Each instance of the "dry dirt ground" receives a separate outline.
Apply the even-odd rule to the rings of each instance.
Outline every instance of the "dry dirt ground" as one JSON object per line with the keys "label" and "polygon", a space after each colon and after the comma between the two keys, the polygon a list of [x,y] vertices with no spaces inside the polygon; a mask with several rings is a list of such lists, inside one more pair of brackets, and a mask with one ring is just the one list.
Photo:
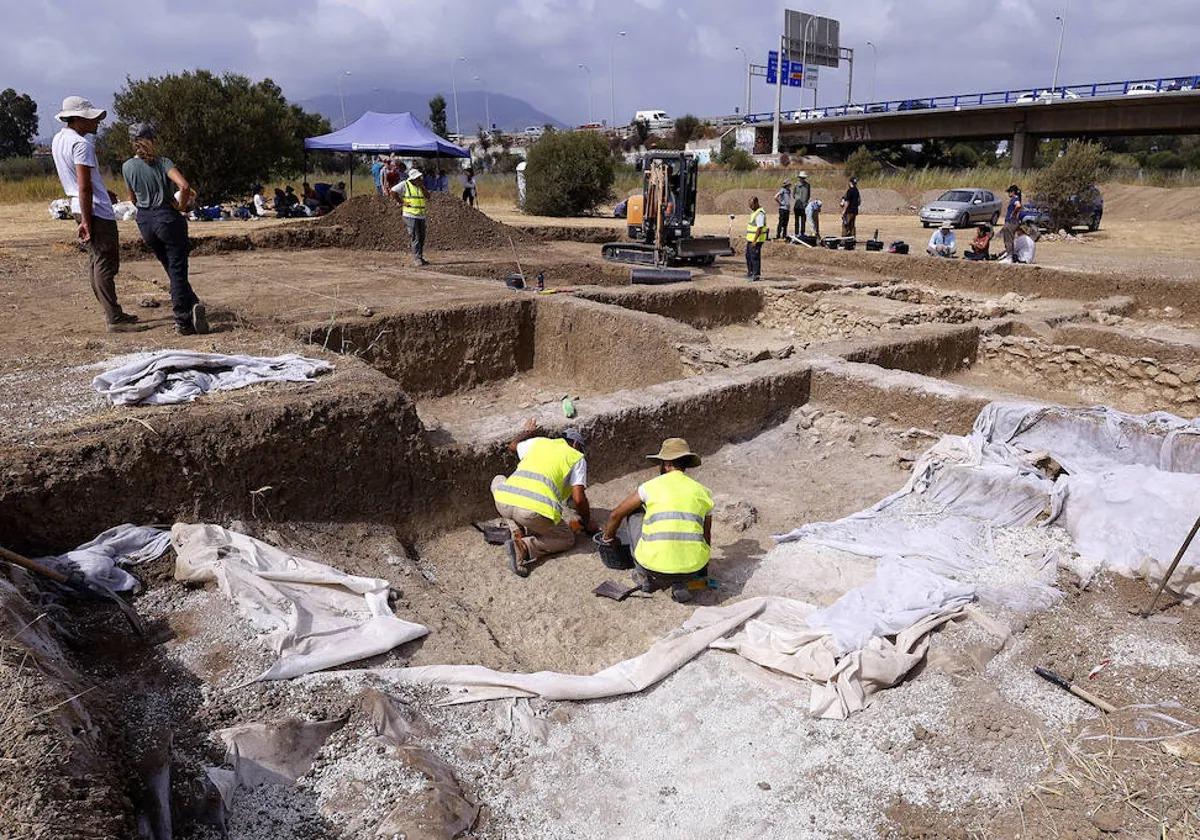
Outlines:
{"label": "dry dirt ground", "polygon": [[[375,744],[358,677],[245,685],[270,658],[254,632],[215,590],[177,584],[169,555],[136,571],[147,589],[132,601],[155,629],[150,645],[136,643],[109,609],[64,598],[22,574],[0,575],[1,837],[132,837],[164,756],[169,756],[176,837],[217,838],[216,807],[202,769],[228,763],[212,731],[231,724],[284,718],[347,721],[293,788],[248,793],[227,815],[232,838],[370,836],[391,807],[441,818],[389,832],[412,838],[704,837],[771,838],[1179,838],[1200,836],[1197,742],[1163,738],[1163,716],[1197,728],[1200,646],[1193,611],[1171,602],[1150,622],[1129,613],[1148,596],[1144,582],[1105,578],[1087,584],[1061,575],[1062,603],[1031,615],[987,609],[938,633],[924,668],[847,722],[809,718],[806,690],[715,650],[641,695],[584,703],[438,705],[440,692],[380,685],[402,703],[424,763],[400,763]],[[1104,328],[1117,311],[1126,330],[1150,330],[1164,320],[1162,299],[1138,311],[1101,293],[1072,298],[1069,283],[1004,299],[1002,289],[960,288],[929,259],[926,284],[879,272],[878,255],[856,254],[832,262],[780,244],[767,247],[767,301],[753,318],[696,309],[691,318],[643,320],[627,335],[613,313],[594,316],[615,335],[684,355],[682,383],[637,377],[637,363],[617,354],[581,387],[552,364],[458,385],[452,369],[509,340],[497,306],[524,299],[497,280],[516,266],[543,271],[551,291],[623,292],[623,271],[600,263],[592,241],[523,243],[516,254],[474,250],[438,253],[428,270],[410,270],[404,253],[333,249],[216,252],[192,259],[192,282],[210,307],[214,333],[183,339],[172,333],[163,271],[149,259],[126,259],[117,288],[146,329],[122,334],[104,333],[67,226],[31,206],[0,207],[0,458],[52,483],[64,478],[35,458],[100,449],[130,429],[163,450],[187,443],[161,440],[157,428],[228,424],[261,408],[380,388],[366,364],[343,356],[330,326],[380,329],[371,345],[387,343],[385,320],[479,306],[477,356],[460,362],[454,336],[437,321],[404,341],[422,348],[404,374],[420,381],[413,410],[432,441],[439,427],[454,428],[459,448],[433,448],[432,460],[453,458],[486,430],[515,428],[525,414],[553,415],[564,392],[578,397],[583,421],[621,423],[608,440],[634,437],[664,403],[703,374],[735,376],[745,364],[853,351],[857,344],[1011,319],[1046,334],[1057,317]],[[430,627],[430,635],[362,665],[477,664],[507,670],[589,673],[636,654],[684,621],[693,609],[658,594],[617,603],[590,594],[595,585],[624,575],[603,568],[585,542],[518,579],[466,519],[426,529],[374,515],[299,516],[277,505],[218,523],[350,572],[389,579],[397,614]],[[695,476],[718,494],[712,572],[719,586],[696,596],[700,605],[733,603],[759,572],[776,533],[864,509],[904,484],[915,456],[943,432],[962,432],[987,395],[926,381],[907,402],[882,391],[855,396],[833,388],[803,407],[731,406],[713,424],[759,414],[751,433],[718,432]],[[87,382],[117,356],[167,347],[258,354],[297,352],[335,360],[339,371],[314,386],[215,394],[192,406],[120,411],[97,400]],[[1040,247],[1041,263],[1074,271],[1094,289],[1125,275],[1190,279],[1200,253],[1181,224],[1123,218],[1120,203],[1099,234]],[[1018,376],[967,366],[950,379],[1077,404],[1114,391],[1029,385]],[[812,603],[829,604],[872,570],[864,560],[844,554],[806,585]],[[590,498],[600,515],[653,473],[631,467],[606,471],[598,450]],[[693,288],[733,307],[745,286],[738,256],[696,276]],[[1123,708],[1109,717],[1030,675],[1033,664],[1048,665]],[[920,244],[925,237],[911,216],[859,218],[859,228]],[[193,235],[211,238],[307,222],[193,224]],[[446,810],[461,799],[480,808],[463,831],[446,829]],[[1188,351],[1200,310],[1175,319],[1174,352]],[[200,468],[222,474],[251,468],[222,461],[218,446]],[[575,353],[588,334],[582,321],[560,328]],[[96,480],[87,507],[113,505],[110,488]],[[548,221],[489,210],[501,222],[535,227]],[[612,220],[552,220],[552,226],[607,227]],[[724,233],[727,218],[703,217],[701,232]],[[947,392],[971,410],[929,408]],[[172,482],[159,463],[147,480],[157,491]],[[386,365],[358,344],[354,352],[392,376]],[[628,306],[655,312],[649,292]],[[5,469],[3,491],[26,479]],[[697,330],[697,312],[718,324]],[[308,491],[321,501],[323,474]],[[298,413],[292,423],[327,423]]]}

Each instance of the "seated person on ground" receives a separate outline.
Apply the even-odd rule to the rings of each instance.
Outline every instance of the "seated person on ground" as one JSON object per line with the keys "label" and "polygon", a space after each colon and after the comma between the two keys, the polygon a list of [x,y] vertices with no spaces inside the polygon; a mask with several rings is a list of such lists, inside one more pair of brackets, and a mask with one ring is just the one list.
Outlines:
{"label": "seated person on ground", "polygon": [[927,253],[933,256],[950,258],[956,254],[956,239],[953,227],[950,222],[943,222],[939,229],[934,232],[929,241],[927,248]]}
{"label": "seated person on ground", "polygon": [[1034,263],[1036,246],[1032,238],[1025,227],[1022,225],[1017,228],[1014,241],[1012,262],[1016,263],[1029,264]]}
{"label": "seated person on ground", "polygon": [[977,235],[970,244],[969,248],[964,254],[964,259],[975,261],[984,261],[990,259],[990,243],[992,236],[992,231],[989,225],[985,224],[980,224],[977,229]]}
{"label": "seated person on ground", "polygon": [[346,201],[346,187],[345,182],[339,181],[335,186],[329,189],[327,197],[329,206],[335,208]]}
{"label": "seated person on ground", "polygon": [[491,488],[497,511],[509,526],[513,538],[507,543],[511,570],[521,578],[529,575],[528,563],[573,548],[576,533],[562,515],[565,504],[570,497],[585,531],[592,532],[589,503],[586,494],[587,477],[586,444],[583,435],[573,427],[566,430],[560,439],[538,436],[535,420],[530,419],[507,448],[521,459],[512,476],[497,475],[492,481]]}
{"label": "seated person on ground", "polygon": [[608,543],[614,540],[622,523],[626,523],[628,544],[634,545],[634,582],[646,593],[670,587],[673,600],[684,602],[691,600],[690,581],[706,579],[710,555],[713,499],[707,488],[687,475],[686,470],[700,465],[701,458],[690,451],[686,439],[672,438],[664,441],[658,453],[646,457],[659,465],[659,476],[641,485],[613,510],[603,530],[602,539]]}
{"label": "seated person on ground", "polygon": [[260,184],[256,184],[253,191],[252,210],[254,218],[265,218],[268,213],[267,201],[264,195],[263,186]]}

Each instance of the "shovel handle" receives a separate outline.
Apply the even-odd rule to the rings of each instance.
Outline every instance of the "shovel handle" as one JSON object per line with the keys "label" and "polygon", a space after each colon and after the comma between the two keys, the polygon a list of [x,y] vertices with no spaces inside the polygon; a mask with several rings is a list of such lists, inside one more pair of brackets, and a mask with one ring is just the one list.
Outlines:
{"label": "shovel handle", "polygon": [[8,549],[0,546],[0,558],[29,571],[43,576],[56,582],[64,584],[68,583],[68,577],[60,572],[45,566]]}

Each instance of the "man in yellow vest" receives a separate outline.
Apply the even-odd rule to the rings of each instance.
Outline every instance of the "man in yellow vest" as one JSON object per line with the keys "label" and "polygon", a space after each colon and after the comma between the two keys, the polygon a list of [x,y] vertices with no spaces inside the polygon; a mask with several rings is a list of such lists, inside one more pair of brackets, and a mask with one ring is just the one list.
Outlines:
{"label": "man in yellow vest", "polygon": [[710,554],[713,500],[708,489],[687,475],[685,470],[700,466],[701,460],[681,437],[664,440],[658,454],[646,456],[659,464],[659,476],[644,483],[613,510],[603,530],[602,539],[610,543],[615,538],[622,522],[628,519],[629,542],[635,546],[633,578],[643,591],[650,592],[670,587],[673,600],[680,602],[691,601],[690,581],[706,578]]}
{"label": "man in yellow vest", "polygon": [[563,516],[564,505],[570,497],[584,531],[592,531],[589,503],[586,494],[587,477],[586,444],[583,435],[576,429],[567,429],[559,439],[538,436],[535,424],[531,419],[509,446],[509,450],[517,455],[520,460],[515,472],[509,476],[498,475],[493,480],[491,488],[498,514],[510,523],[512,538],[507,544],[511,570],[521,578],[529,575],[528,563],[570,549],[575,544],[575,532]]}
{"label": "man in yellow vest", "polygon": [[391,190],[394,199],[401,204],[404,222],[409,234],[414,266],[423,266],[428,264],[423,255],[423,250],[426,238],[427,204],[429,194],[424,185],[422,172],[414,167],[407,171],[407,179],[396,184]]}
{"label": "man in yellow vest", "polygon": [[750,216],[746,230],[746,243],[745,254],[747,269],[747,278],[753,281],[760,279],[761,269],[761,255],[763,244],[767,239],[768,231],[766,212],[760,205],[757,197],[752,197],[749,204]]}

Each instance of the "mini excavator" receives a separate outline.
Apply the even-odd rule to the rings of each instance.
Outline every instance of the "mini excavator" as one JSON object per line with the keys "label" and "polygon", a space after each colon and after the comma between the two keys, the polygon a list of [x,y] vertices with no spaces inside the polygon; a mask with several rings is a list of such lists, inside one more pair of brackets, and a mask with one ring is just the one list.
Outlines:
{"label": "mini excavator", "polygon": [[[643,156],[637,165],[643,174],[642,193],[628,198],[626,217],[629,241],[607,243],[602,246],[602,256],[607,260],[649,267],[686,266],[710,266],[717,256],[728,256],[734,253],[729,237],[692,235],[697,203],[698,163],[694,156],[680,152],[652,152]],[[653,272],[634,270],[646,279],[653,282]],[[664,281],[671,272],[662,272]]]}

